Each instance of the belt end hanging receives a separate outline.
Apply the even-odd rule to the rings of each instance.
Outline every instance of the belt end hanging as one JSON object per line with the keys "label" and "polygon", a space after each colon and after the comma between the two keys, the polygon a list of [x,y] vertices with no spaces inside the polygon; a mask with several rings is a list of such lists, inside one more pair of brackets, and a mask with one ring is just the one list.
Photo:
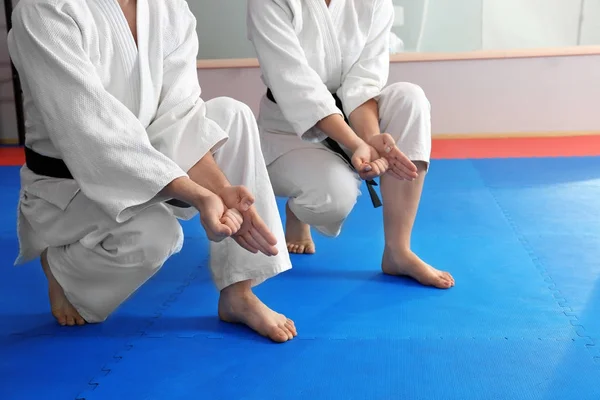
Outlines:
{"label": "belt end hanging", "polygon": [[372,180],[368,181],[367,182],[367,187],[374,208],[378,208],[382,206],[382,203],[377,193],[374,188],[374,186],[378,186],[376,182]]}

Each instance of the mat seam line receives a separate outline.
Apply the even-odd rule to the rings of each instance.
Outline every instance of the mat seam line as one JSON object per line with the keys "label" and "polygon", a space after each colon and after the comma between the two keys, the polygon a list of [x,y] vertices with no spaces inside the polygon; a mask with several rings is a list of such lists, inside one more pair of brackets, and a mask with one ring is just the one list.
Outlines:
{"label": "mat seam line", "polygon": [[552,295],[557,305],[561,308],[563,313],[569,322],[573,330],[579,338],[574,340],[586,340],[585,347],[591,355],[593,361],[596,365],[600,365],[600,357],[596,343],[591,336],[587,334],[584,326],[579,323],[579,319],[577,315],[569,305],[567,300],[558,288],[558,287],[529,242],[525,237],[506,208],[502,206],[501,202],[497,197],[494,188],[489,186],[481,174],[478,168],[474,166],[481,178],[483,183],[490,193],[494,201],[504,216],[520,242],[523,246],[535,267],[543,279]]}
{"label": "mat seam line", "polygon": [[127,353],[133,349],[138,341],[146,336],[146,332],[157,320],[161,318],[163,313],[170,308],[170,307],[198,276],[198,271],[207,264],[203,262],[198,267],[194,268],[190,274],[185,278],[182,285],[178,286],[175,290],[155,311],[153,316],[149,317],[145,324],[136,335],[126,339],[126,343],[112,356],[112,360],[103,364],[99,373],[94,376],[87,384],[86,388],[80,391],[74,400],[90,400],[94,395],[97,389],[101,386],[103,378],[109,375],[118,365],[127,354]]}

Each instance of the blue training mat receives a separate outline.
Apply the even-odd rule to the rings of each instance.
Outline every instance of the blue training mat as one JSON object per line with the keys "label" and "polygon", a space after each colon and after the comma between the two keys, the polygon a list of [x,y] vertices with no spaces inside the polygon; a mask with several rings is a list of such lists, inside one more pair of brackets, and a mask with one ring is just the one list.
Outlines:
{"label": "blue training mat", "polygon": [[423,287],[410,280],[383,276],[378,268],[383,247],[381,209],[373,209],[367,196],[363,196],[337,240],[316,236],[317,255],[292,257],[295,268],[258,287],[256,293],[270,306],[294,319],[300,336],[285,345],[273,344],[243,327],[220,323],[216,317],[218,294],[212,285],[207,267],[207,243],[197,220],[185,222],[186,242],[184,249],[103,324],[70,329],[57,327],[49,314],[44,276],[36,262],[17,269],[11,266],[17,251],[14,223],[18,186],[18,168],[0,168],[0,204],[6,212],[0,215],[0,350],[0,400],[35,399],[287,399],[433,399],[600,400],[600,230],[600,158],[433,161],[413,236],[413,247],[427,262],[453,273],[457,286],[446,291]]}

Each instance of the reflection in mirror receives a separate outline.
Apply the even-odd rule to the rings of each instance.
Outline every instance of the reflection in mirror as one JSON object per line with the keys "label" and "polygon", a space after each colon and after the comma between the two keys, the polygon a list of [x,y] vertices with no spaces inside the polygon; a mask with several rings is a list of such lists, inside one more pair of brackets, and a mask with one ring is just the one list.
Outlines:
{"label": "reflection in mirror", "polygon": [[[391,33],[390,48],[391,53],[413,52],[436,53],[453,53],[486,50],[500,50],[558,48],[593,45],[600,45],[600,0],[393,0],[396,7],[394,26]],[[198,21],[199,49],[198,59],[222,59],[255,58],[255,53],[246,36],[246,2],[239,1],[187,0]]]}

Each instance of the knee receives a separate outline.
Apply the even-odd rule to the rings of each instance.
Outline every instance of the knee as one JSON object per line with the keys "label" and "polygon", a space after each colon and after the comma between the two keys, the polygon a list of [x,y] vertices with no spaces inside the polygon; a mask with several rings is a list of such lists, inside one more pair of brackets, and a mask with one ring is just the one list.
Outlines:
{"label": "knee", "polygon": [[422,88],[415,84],[402,82],[393,84],[383,90],[379,106],[379,110],[383,125],[383,129],[389,130],[389,133],[395,138],[398,143],[402,140],[416,140],[420,143],[429,143],[431,140],[431,107],[425,93]]}
{"label": "knee", "polygon": [[216,119],[221,127],[226,130],[230,141],[235,143],[246,142],[259,142],[259,137],[256,119],[250,107],[244,103],[229,97],[221,97],[210,100],[210,106],[213,111],[211,114],[214,116],[219,115]]}
{"label": "knee", "polygon": [[359,181],[353,177],[349,177],[346,179],[340,179],[327,183],[321,187],[311,189],[295,200],[299,200],[300,205],[306,212],[310,214],[311,219],[310,224],[316,226],[323,226],[331,224],[336,224],[346,219],[354,207],[356,203],[359,193]]}
{"label": "knee", "polygon": [[168,258],[179,251],[183,244],[183,231],[177,219],[167,210],[163,207],[158,205],[150,208],[140,215],[139,225],[136,230],[139,232],[138,237],[138,252],[136,252],[141,258],[139,265],[146,269],[155,270],[161,267]]}
{"label": "knee", "polygon": [[411,109],[417,112],[424,112],[429,113],[430,109],[430,103],[423,89],[419,86],[415,84],[406,82],[399,82],[391,85],[384,89],[384,97],[389,97],[389,102],[391,102],[395,108]]}
{"label": "knee", "polygon": [[244,117],[248,117],[249,115],[253,117],[253,113],[249,106],[242,102],[229,97],[217,97],[217,98],[210,100],[210,106],[221,110],[225,110],[232,115],[238,115]]}

